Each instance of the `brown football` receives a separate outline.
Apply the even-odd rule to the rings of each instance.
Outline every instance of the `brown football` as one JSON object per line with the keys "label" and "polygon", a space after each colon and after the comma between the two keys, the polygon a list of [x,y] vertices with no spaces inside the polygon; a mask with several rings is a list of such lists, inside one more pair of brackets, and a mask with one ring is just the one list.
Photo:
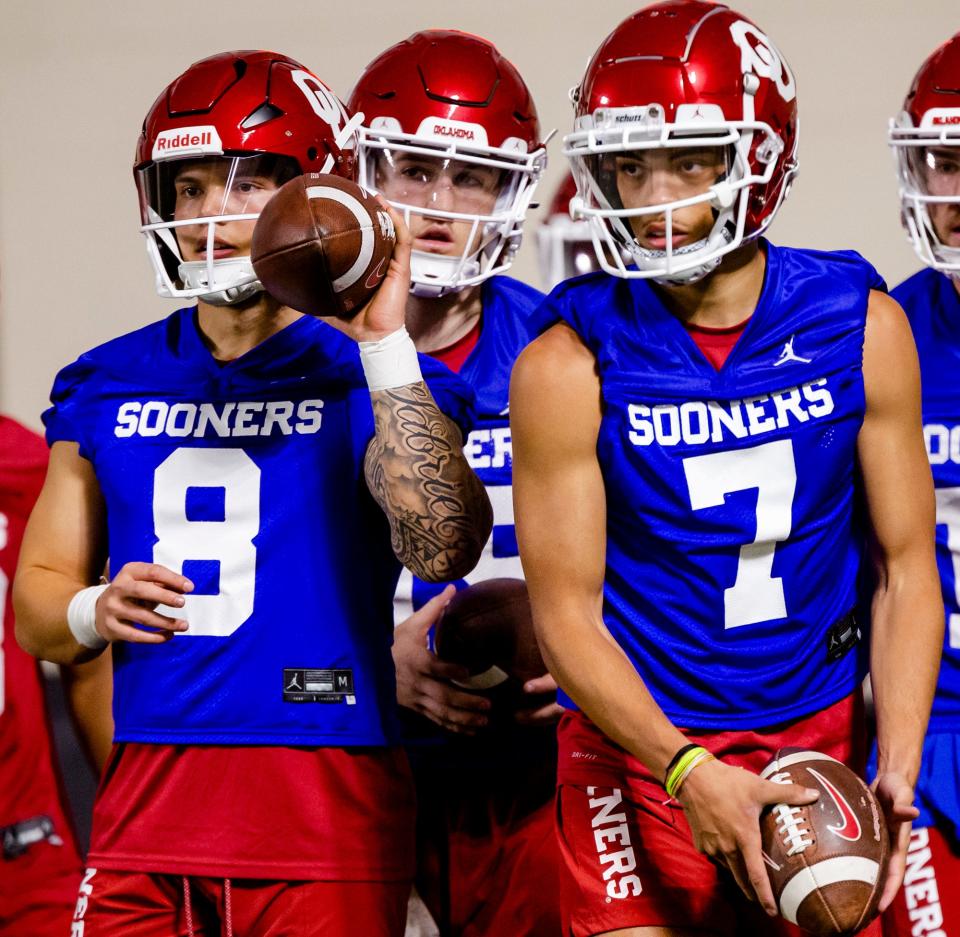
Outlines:
{"label": "brown football", "polygon": [[251,259],[255,272],[267,292],[284,305],[311,315],[330,315],[349,319],[370,299],[387,272],[395,243],[395,231],[390,217],[370,193],[351,181],[330,174],[309,173],[290,180],[277,191],[260,213],[253,233]]}
{"label": "brown football", "polygon": [[441,659],[464,665],[471,677],[461,685],[469,689],[486,691],[510,681],[516,686],[532,678],[542,676],[546,670],[535,637],[526,585],[523,580],[508,578],[495,578],[476,583],[458,591],[449,604],[436,627],[434,642],[436,653]]}
{"label": "brown football", "polygon": [[875,918],[885,880],[889,855],[889,838],[883,813],[874,795],[862,779],[842,763],[820,752],[787,747],[778,752],[760,775],[779,783],[793,783],[816,789],[821,793],[816,803],[801,807],[777,805],[767,809],[761,817],[762,845],[772,887],[782,917],[816,935],[851,935]]}

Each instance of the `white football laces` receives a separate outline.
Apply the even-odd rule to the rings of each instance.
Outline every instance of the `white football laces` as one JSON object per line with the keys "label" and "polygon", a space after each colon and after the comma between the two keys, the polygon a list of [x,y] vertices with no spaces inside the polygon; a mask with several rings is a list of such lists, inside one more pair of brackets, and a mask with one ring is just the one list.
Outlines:
{"label": "white football laces", "polygon": [[[776,826],[778,833],[787,848],[786,854],[788,857],[801,853],[808,847],[814,845],[810,830],[804,817],[802,807],[783,804],[778,804],[773,809],[777,819]],[[784,771],[773,775],[768,779],[779,784],[789,784],[793,783],[788,772]]]}

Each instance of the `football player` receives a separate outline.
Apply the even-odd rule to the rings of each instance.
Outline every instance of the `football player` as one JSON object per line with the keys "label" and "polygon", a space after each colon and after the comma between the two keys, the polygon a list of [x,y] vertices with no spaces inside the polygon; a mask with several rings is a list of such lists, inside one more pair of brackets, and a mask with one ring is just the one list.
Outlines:
{"label": "football player", "polygon": [[[188,933],[401,935],[412,869],[413,791],[397,732],[389,612],[401,560],[429,581],[461,575],[474,565],[490,529],[490,504],[462,455],[459,426],[468,426],[472,392],[444,368],[418,356],[402,325],[408,289],[409,235],[397,215],[398,245],[386,279],[372,301],[340,329],[282,307],[261,289],[249,260],[249,248],[257,213],[284,181],[308,170],[353,175],[356,120],[312,73],[284,55],[257,51],[223,53],[194,64],[162,92],[145,119],[134,166],[144,231],[160,294],[189,301],[168,318],[89,351],[58,375],[45,417],[51,468],[27,532],[17,580],[18,638],[36,655],[59,661],[85,660],[111,643],[114,652],[116,742],[95,807],[91,849],[74,916],[74,932],[173,935]],[[110,581],[92,587],[108,555]]]}
{"label": "football player", "polygon": [[[518,538],[542,649],[569,711],[560,720],[558,776],[565,934],[798,934],[778,913],[760,847],[759,815],[767,804],[812,804],[817,792],[757,777],[778,747],[816,749],[864,770],[866,741],[859,687],[869,660],[876,702],[880,751],[876,790],[889,824],[894,852],[880,902],[888,906],[903,875],[915,783],[940,653],[943,621],[933,553],[933,493],[920,426],[918,367],[908,324],[871,266],[855,254],[783,249],[762,239],[796,173],[797,119],[795,77],[776,47],[756,25],[723,5],[675,0],[646,7],[620,24],[599,47],[574,93],[575,129],[565,140],[580,192],[574,208],[594,225],[604,271],[561,284],[546,302],[561,321],[524,350],[515,369],[511,392]],[[865,541],[861,520],[868,520],[875,585],[871,630],[855,607]]]}
{"label": "football player", "polygon": [[[475,389],[479,407],[464,452],[486,486],[494,511],[494,528],[478,567],[456,586],[499,577],[522,578],[513,524],[508,388],[510,371],[519,352],[541,329],[535,311],[544,297],[537,291],[504,275],[519,247],[524,216],[546,160],[535,105],[518,71],[489,41],[457,31],[432,30],[418,33],[381,53],[363,72],[349,101],[350,109],[365,114],[359,149],[361,182],[382,194],[407,220],[414,238],[407,323],[418,349],[447,364]],[[452,680],[466,680],[466,671],[440,661],[428,646],[428,634],[453,592],[403,573],[396,598],[395,660],[400,704],[446,730],[443,736],[410,720],[410,749],[418,792],[418,891],[444,934],[532,937],[559,933],[557,855],[551,810],[555,786],[556,687],[550,676],[528,682],[529,705],[505,723],[490,711],[489,699],[453,686]]]}
{"label": "football player", "polygon": [[[8,417],[0,415],[0,846],[3,858],[0,879],[0,937],[63,935],[67,932],[83,868],[55,760],[44,696],[44,683],[39,663],[24,653],[15,640],[10,589],[24,528],[43,481],[47,463],[47,450],[42,438]],[[63,677],[73,715],[94,760],[101,764],[110,740],[110,681],[107,657],[64,671]]]}
{"label": "football player", "polygon": [[902,217],[914,248],[927,266],[891,292],[907,313],[918,348],[921,374],[924,435],[935,484],[936,508],[936,550],[946,614],[946,635],[940,673],[916,789],[919,812],[911,834],[904,885],[883,918],[886,935],[960,932],[960,894],[954,886],[960,879],[960,613],[960,399],[955,376],[960,341],[960,33],[937,49],[925,62],[914,79],[898,118],[892,122],[890,133],[899,176]]}

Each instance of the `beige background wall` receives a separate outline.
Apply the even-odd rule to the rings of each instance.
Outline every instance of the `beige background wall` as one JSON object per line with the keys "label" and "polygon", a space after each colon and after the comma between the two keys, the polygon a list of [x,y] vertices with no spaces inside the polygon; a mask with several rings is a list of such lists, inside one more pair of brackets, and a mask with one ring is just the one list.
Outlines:
{"label": "beige background wall", "polygon": [[[196,59],[230,48],[274,48],[302,61],[345,97],[363,66],[382,49],[418,29],[451,26],[485,35],[516,63],[534,93],[544,127],[570,128],[567,88],[576,83],[590,54],[612,27],[641,4],[634,0],[409,0],[392,1],[224,0],[108,3],[104,0],[1,0],[0,9],[0,407],[36,427],[55,371],[88,347],[166,314],[175,307],[152,294],[152,277],[140,235],[131,167],[134,145],[145,112],[165,84]],[[799,86],[801,176],[771,233],[780,243],[826,248],[853,247],[867,255],[893,284],[918,266],[899,228],[892,163],[884,143],[886,121],[898,108],[913,73],[929,51],[960,28],[957,0],[743,0],[738,7],[769,33],[794,68]],[[538,283],[533,237],[523,247],[514,273]],[[546,202],[563,170],[557,138],[551,146],[552,164],[540,194]]]}

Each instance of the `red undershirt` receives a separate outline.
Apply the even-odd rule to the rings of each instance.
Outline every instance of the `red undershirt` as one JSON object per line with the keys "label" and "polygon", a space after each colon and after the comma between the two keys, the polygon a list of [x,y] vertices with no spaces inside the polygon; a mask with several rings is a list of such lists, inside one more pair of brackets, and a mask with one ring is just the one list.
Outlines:
{"label": "red undershirt", "polygon": [[745,329],[750,317],[733,326],[718,328],[701,326],[684,323],[685,327],[702,353],[715,369],[719,371]]}
{"label": "red undershirt", "polygon": [[429,352],[428,354],[448,367],[453,373],[459,373],[465,361],[476,345],[480,334],[482,317],[479,317],[473,327],[463,336],[451,344],[443,348]]}

